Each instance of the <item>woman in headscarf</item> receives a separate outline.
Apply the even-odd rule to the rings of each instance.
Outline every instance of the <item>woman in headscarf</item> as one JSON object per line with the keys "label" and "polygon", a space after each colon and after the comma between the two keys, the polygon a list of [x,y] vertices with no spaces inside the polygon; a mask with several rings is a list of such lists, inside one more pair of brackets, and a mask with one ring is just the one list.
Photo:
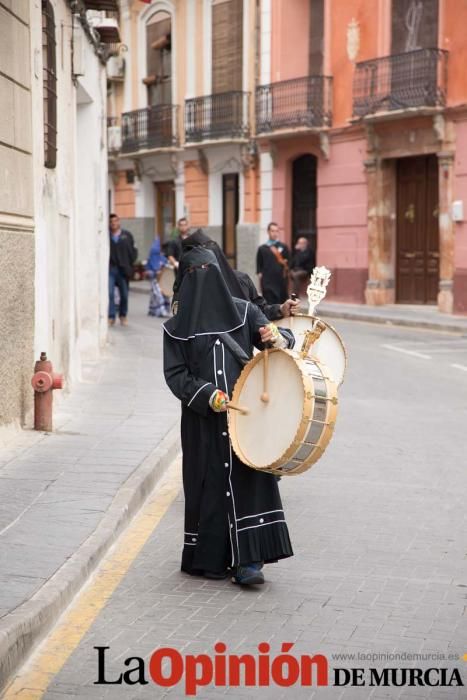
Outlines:
{"label": "woman in headscarf", "polygon": [[161,253],[160,237],[156,236],[151,247],[146,265],[146,275],[151,281],[151,290],[149,304],[148,315],[159,317],[170,317],[170,298],[164,295],[161,290],[158,281],[158,274],[163,267],[168,264],[167,258]]}
{"label": "woman in headscarf", "polygon": [[209,578],[225,578],[231,569],[234,582],[242,584],[259,584],[265,582],[261,566],[293,555],[276,479],[273,475],[259,472],[243,464],[232,451],[229,437],[226,410],[228,399],[243,366],[239,353],[232,350],[232,341],[247,358],[251,358],[253,345],[260,349],[270,342],[280,348],[289,344],[257,307],[245,300],[232,297],[213,252],[204,248],[194,248],[181,259],[178,313],[164,324],[164,374],[171,391],[182,401],[181,435],[183,454],[183,478],[185,497],[185,536],[181,567],[184,572]]}
{"label": "woman in headscarf", "polygon": [[[215,255],[224,278],[231,293],[234,297],[250,301],[258,307],[269,320],[273,321],[290,316],[293,309],[299,306],[299,301],[288,299],[282,304],[268,304],[264,298],[257,290],[253,281],[248,274],[237,270],[233,270],[219,245],[199,229],[182,241],[182,256],[190,250],[197,247],[203,247],[213,251]],[[177,301],[177,291],[180,285],[180,275],[178,275],[174,286],[174,301]]]}

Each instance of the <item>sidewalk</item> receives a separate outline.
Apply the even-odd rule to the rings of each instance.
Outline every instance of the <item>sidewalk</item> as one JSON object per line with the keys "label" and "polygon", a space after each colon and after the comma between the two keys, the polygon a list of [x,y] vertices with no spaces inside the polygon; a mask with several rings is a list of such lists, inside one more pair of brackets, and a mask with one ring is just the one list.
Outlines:
{"label": "sidewalk", "polygon": [[24,431],[6,450],[0,450],[0,688],[13,668],[23,660],[34,643],[44,635],[84,582],[179,450],[179,404],[166,387],[162,371],[162,321],[146,316],[147,298],[133,294],[130,299],[130,325],[124,328],[117,326],[109,331],[109,343],[99,364],[85,370],[86,380],[74,387],[72,393],[60,402],[60,409],[54,416],[56,431],[50,435]]}
{"label": "sidewalk", "polygon": [[[402,305],[398,304],[379,306],[369,306],[362,304],[344,303],[324,300],[317,308],[318,315],[327,318],[335,318],[394,325],[467,334],[467,316],[444,314],[438,311],[437,306],[411,305]],[[150,283],[146,281],[132,283],[132,290],[140,294],[149,294],[150,288]],[[303,296],[301,300],[303,309],[308,307],[307,299]]]}
{"label": "sidewalk", "polygon": [[410,327],[453,332],[467,333],[467,316],[444,314],[438,311],[437,306],[409,305],[399,305],[369,306],[361,304],[355,304],[326,301],[319,303],[317,310],[318,315],[327,318],[336,318]]}

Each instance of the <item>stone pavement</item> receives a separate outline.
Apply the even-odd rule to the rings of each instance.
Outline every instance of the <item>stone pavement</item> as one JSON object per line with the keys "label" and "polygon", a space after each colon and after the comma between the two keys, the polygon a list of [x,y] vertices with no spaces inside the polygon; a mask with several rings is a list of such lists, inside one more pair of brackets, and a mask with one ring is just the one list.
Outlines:
{"label": "stone pavement", "polygon": [[150,490],[162,471],[179,449],[178,430],[179,403],[166,389],[162,371],[162,339],[161,320],[146,316],[147,298],[132,294],[130,301],[130,326],[110,328],[108,345],[100,362],[84,371],[85,380],[73,387],[71,394],[60,398],[55,418],[56,432],[48,434],[25,431],[0,452],[0,684],[9,667],[24,656],[23,645],[27,648],[58,615],[87,577],[94,566]]}
{"label": "stone pavement", "polygon": [[[350,361],[345,383],[340,390],[340,406],[335,435],[323,458],[310,472],[293,478],[283,478],[280,485],[295,554],[294,558],[266,567],[267,585],[244,591],[227,581],[215,582],[184,576],[179,570],[182,536],[183,500],[179,495],[100,614],[45,693],[46,700],[109,698],[186,698],[182,684],[166,690],[152,685],[97,685],[97,646],[108,646],[107,678],[114,681],[125,668],[124,661],[129,656],[147,657],[159,646],[172,647],[184,654],[200,652],[211,653],[217,640],[225,642],[230,653],[257,653],[257,644],[264,641],[271,644],[271,660],[279,654],[282,642],[294,642],[293,655],[325,653],[331,667],[364,668],[368,684],[368,668],[458,668],[467,684],[463,653],[467,652],[465,542],[467,473],[465,467],[465,402],[467,374],[452,366],[463,340],[444,334],[342,321],[337,325],[346,342]],[[236,698],[378,700],[385,698],[447,700],[466,698],[465,687],[367,687],[350,688],[200,688],[199,698]],[[335,654],[422,654],[423,659],[338,659]],[[433,362],[387,349],[400,346],[441,351]],[[440,654],[453,654],[457,659],[439,659]]]}

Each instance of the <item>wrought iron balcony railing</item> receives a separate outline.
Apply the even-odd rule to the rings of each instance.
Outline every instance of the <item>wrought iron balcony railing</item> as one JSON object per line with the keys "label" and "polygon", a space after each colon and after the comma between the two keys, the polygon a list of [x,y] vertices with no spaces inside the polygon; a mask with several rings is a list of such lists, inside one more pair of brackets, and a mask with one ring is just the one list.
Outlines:
{"label": "wrought iron balcony railing", "polygon": [[257,87],[256,92],[256,129],[258,134],[272,132],[277,130],[292,129],[300,127],[315,128],[330,126],[332,119],[332,77],[313,75],[274,83]]}
{"label": "wrought iron balcony railing", "polygon": [[249,133],[248,109],[249,105],[249,93],[240,91],[227,92],[189,99],[185,101],[185,134],[186,142],[200,142],[213,139],[231,138],[231,139],[248,137]]}
{"label": "wrought iron balcony railing", "polygon": [[444,106],[446,101],[447,73],[447,64],[448,52],[440,49],[426,48],[362,62],[356,64],[353,89],[353,117],[361,117],[383,111],[403,110],[411,108]]}
{"label": "wrought iron balcony railing", "polygon": [[178,145],[177,132],[177,123],[178,105],[160,105],[123,113],[121,119],[122,153],[136,152],[142,150],[146,150],[171,147]]}

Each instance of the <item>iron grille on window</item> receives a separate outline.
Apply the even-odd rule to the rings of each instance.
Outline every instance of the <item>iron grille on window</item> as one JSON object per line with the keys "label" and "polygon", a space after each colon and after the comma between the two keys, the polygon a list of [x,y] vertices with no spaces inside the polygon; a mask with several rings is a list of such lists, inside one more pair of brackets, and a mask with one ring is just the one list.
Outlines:
{"label": "iron grille on window", "polygon": [[55,31],[54,12],[50,0],[42,0],[42,38],[43,60],[43,98],[44,142],[44,163],[46,168],[56,168],[57,141],[57,105],[56,50]]}
{"label": "iron grille on window", "polygon": [[445,105],[447,80],[447,52],[434,48],[424,48],[357,63],[354,79],[353,94],[353,113],[356,118],[382,111],[402,110],[419,107],[436,107]]}

